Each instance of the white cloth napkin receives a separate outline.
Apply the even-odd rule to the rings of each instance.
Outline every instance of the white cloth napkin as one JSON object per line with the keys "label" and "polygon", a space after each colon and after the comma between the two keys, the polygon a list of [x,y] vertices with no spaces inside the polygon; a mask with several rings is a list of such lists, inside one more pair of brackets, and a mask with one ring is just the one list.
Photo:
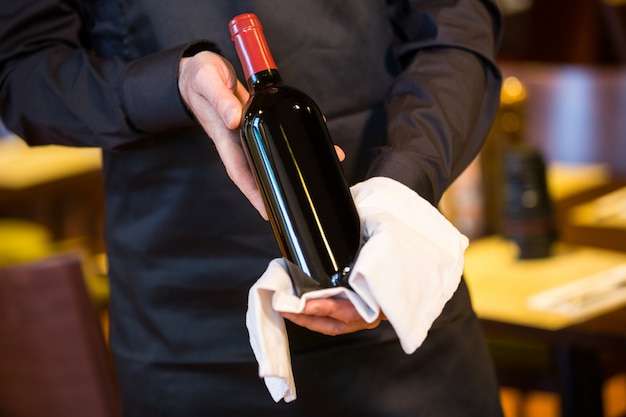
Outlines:
{"label": "white cloth napkin", "polygon": [[438,210],[408,187],[389,178],[375,177],[353,186],[351,190],[360,218],[364,244],[349,276],[349,283],[354,291],[343,288],[333,288],[307,292],[299,299],[295,294],[283,259],[274,259],[250,291],[246,319],[252,348],[259,365],[259,375],[263,378],[275,402],[284,399],[287,403],[296,399],[296,391],[284,320],[279,312],[301,312],[307,300],[322,297],[343,297],[349,299],[367,323],[375,321],[382,310],[397,334],[404,352],[410,355],[422,344],[433,322],[440,314],[444,306],[458,287],[463,270],[464,253],[469,241]]}

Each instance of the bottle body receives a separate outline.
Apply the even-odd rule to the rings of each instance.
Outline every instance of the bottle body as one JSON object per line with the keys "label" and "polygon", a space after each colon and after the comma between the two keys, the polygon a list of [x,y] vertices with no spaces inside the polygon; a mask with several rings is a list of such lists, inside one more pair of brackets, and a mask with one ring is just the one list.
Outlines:
{"label": "bottle body", "polygon": [[554,223],[552,203],[547,186],[545,164],[541,155],[535,148],[520,145],[509,147],[504,160],[505,187],[504,192],[504,204],[502,224],[502,235],[516,243],[519,249],[518,258],[523,259],[536,259],[550,256],[552,245],[556,237],[556,231]]}
{"label": "bottle body", "polygon": [[347,284],[348,274],[360,247],[360,223],[357,211],[321,111],[311,98],[301,91],[283,84],[276,68],[266,68],[250,74],[247,80],[251,96],[244,109],[242,128],[242,141],[258,184],[262,192],[272,228],[283,257],[297,266],[312,280],[293,280],[298,294],[315,289]]}

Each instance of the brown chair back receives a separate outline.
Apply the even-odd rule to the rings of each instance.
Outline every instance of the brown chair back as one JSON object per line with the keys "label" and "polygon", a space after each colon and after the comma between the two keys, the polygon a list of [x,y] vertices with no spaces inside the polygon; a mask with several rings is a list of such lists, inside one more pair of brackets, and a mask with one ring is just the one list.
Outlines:
{"label": "brown chair back", "polygon": [[85,285],[81,260],[78,254],[70,253],[53,256],[33,263],[0,268],[0,416],[16,417],[121,417],[120,399],[109,354],[99,321]]}

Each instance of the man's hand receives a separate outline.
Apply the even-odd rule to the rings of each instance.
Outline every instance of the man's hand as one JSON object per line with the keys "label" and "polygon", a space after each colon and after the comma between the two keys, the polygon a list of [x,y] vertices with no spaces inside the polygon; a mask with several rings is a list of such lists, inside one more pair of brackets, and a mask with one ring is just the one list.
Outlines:
{"label": "man's hand", "polygon": [[243,105],[247,100],[249,95],[245,87],[237,80],[235,72],[231,64],[220,55],[206,50],[188,58],[182,58],[179,65],[179,90],[184,101],[214,143],[228,174],[231,179],[259,212],[266,221],[268,217],[261,195],[247,161],[241,142],[239,130],[242,114]]}
{"label": "man's hand", "polygon": [[[249,98],[249,94],[244,86],[237,80],[235,71],[231,64],[219,54],[213,52],[205,51],[190,57],[182,58],[179,64],[179,89],[184,102],[194,115],[213,142],[230,178],[259,212],[264,219],[268,219],[267,211],[242,147],[239,130],[242,116],[243,106]],[[339,147],[335,146],[339,160],[343,162],[345,155]]]}
{"label": "man's hand", "polygon": [[298,325],[317,332],[332,336],[350,333],[366,329],[372,329],[378,326],[385,316],[381,313],[376,321],[372,323],[368,323],[363,320],[349,300],[333,298],[326,298],[324,299],[314,299],[307,302],[302,313],[298,314],[294,313],[281,313],[283,317]]}

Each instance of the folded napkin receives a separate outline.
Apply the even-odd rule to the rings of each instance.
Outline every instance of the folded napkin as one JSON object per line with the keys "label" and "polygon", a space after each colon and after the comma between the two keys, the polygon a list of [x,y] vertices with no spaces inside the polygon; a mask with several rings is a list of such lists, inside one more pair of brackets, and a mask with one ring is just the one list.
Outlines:
{"label": "folded napkin", "polygon": [[342,297],[350,300],[364,320],[370,323],[376,320],[382,311],[393,327],[405,353],[411,354],[422,344],[433,322],[440,314],[444,306],[458,287],[464,264],[464,253],[469,241],[438,210],[408,187],[389,178],[375,177],[353,186],[351,190],[360,218],[364,244],[350,273],[349,282],[352,289],[332,288],[307,292],[299,298],[294,293],[288,271],[287,260],[273,259],[265,272],[250,290],[246,320],[252,348],[259,365],[259,375],[263,378],[275,402],[284,399],[287,403],[296,399],[296,393],[285,324],[280,312],[301,312],[307,300],[324,297]]}

